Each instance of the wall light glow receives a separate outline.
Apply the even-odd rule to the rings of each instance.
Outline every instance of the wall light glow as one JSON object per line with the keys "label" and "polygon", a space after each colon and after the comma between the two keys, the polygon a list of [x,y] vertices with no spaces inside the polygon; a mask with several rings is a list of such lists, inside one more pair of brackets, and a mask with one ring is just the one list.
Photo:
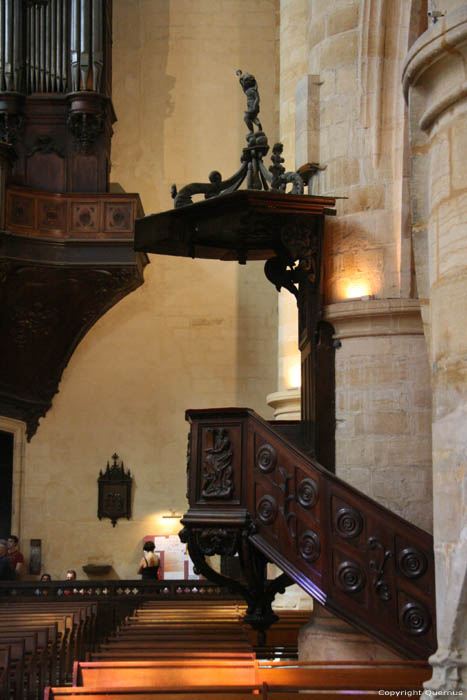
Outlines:
{"label": "wall light glow", "polygon": [[355,298],[359,298],[371,295],[371,290],[370,286],[369,281],[365,280],[357,280],[355,281],[350,281],[347,286],[345,290],[345,295],[347,299]]}
{"label": "wall light glow", "polygon": [[300,362],[289,365],[287,373],[287,385],[289,389],[295,388],[299,388],[301,385],[301,367]]}

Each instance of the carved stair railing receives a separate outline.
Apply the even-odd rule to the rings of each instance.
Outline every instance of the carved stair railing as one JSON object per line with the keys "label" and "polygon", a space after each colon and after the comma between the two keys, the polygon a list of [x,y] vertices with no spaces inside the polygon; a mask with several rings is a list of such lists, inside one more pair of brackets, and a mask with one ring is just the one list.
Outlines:
{"label": "carved stair railing", "polygon": [[[433,544],[431,536],[390,511],[338,478],[298,449],[268,423],[250,409],[188,410],[187,418],[191,424],[187,464],[189,509],[182,520],[181,538],[188,543],[190,555],[199,573],[244,595],[249,605],[246,620],[262,633],[275,619],[270,605],[276,593],[294,581],[332,612],[405,657],[422,659],[434,652],[436,643]],[[216,554],[236,554],[240,555],[245,581],[233,581],[214,571],[206,558]],[[267,561],[275,563],[284,573],[273,582],[266,582],[265,574]]]}

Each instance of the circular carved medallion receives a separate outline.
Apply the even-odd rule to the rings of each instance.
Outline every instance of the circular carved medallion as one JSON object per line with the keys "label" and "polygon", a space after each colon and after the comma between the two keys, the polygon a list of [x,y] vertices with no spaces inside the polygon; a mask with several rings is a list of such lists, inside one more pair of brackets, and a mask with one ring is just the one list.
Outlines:
{"label": "circular carved medallion", "polygon": [[399,554],[398,559],[399,567],[403,575],[409,578],[417,578],[423,575],[427,568],[427,560],[425,555],[415,548],[411,547],[402,550]]}
{"label": "circular carved medallion", "polygon": [[299,551],[301,556],[309,563],[316,561],[320,555],[321,550],[320,547],[320,539],[318,535],[311,530],[306,530],[301,535],[299,539]]}
{"label": "circular carved medallion", "polygon": [[314,506],[318,500],[319,494],[318,486],[315,480],[311,478],[307,477],[302,480],[298,486],[297,491],[297,495],[298,501],[302,507],[306,508],[310,508]]}
{"label": "circular carved medallion", "polygon": [[361,590],[364,586],[366,581],[365,574],[359,564],[351,561],[344,561],[337,567],[337,582],[342,591],[349,593],[355,593]]}
{"label": "circular carved medallion", "polygon": [[257,505],[257,514],[260,521],[264,524],[268,525],[274,522],[277,515],[278,506],[276,501],[274,497],[270,495],[264,495],[260,500]]}
{"label": "circular carved medallion", "polygon": [[276,465],[277,461],[277,454],[276,449],[272,446],[268,444],[263,444],[258,450],[256,456],[256,464],[259,469],[264,473],[268,473],[273,471]]}
{"label": "circular carved medallion", "polygon": [[337,532],[342,538],[347,539],[355,538],[361,533],[363,526],[363,521],[359,512],[353,508],[349,507],[344,507],[339,509],[335,515],[335,527]]}
{"label": "circular carved medallion", "polygon": [[429,614],[425,607],[419,603],[407,603],[402,610],[402,622],[406,632],[412,635],[421,635],[427,632],[431,624],[431,619]]}

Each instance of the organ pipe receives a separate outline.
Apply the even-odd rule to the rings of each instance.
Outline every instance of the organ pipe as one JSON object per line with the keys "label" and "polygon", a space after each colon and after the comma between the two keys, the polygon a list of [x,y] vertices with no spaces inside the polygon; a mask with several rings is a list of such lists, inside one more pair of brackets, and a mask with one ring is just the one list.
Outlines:
{"label": "organ pipe", "polygon": [[103,91],[103,83],[105,59],[106,3],[111,0],[33,0],[27,3],[22,0],[0,0],[0,92],[16,92],[30,94],[37,92],[76,92],[82,90]]}

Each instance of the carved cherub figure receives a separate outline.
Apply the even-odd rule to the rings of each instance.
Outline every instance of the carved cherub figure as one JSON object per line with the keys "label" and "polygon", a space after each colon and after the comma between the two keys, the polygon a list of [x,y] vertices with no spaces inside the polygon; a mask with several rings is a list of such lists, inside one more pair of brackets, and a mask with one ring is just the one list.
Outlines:
{"label": "carved cherub figure", "polygon": [[242,74],[242,70],[237,70],[235,75],[239,76],[239,81],[247,98],[247,109],[245,112],[244,120],[251,134],[254,130],[253,124],[255,124],[261,132],[262,130],[262,125],[258,118],[258,114],[260,110],[260,101],[258,88],[256,80],[254,76],[248,73]]}

